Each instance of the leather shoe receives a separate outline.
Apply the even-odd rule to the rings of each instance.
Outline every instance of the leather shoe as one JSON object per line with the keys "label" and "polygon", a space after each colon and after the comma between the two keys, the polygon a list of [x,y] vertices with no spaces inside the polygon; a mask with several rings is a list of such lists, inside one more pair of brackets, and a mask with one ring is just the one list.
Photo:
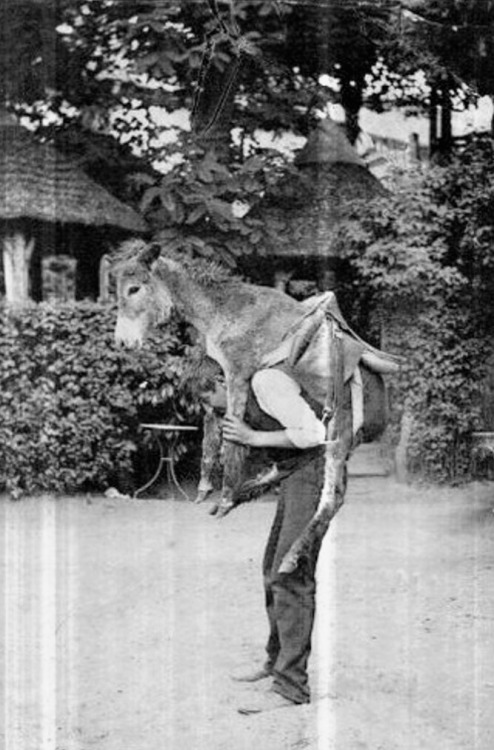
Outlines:
{"label": "leather shoe", "polygon": [[231,679],[238,682],[246,682],[251,683],[259,681],[272,676],[272,672],[266,667],[264,666],[256,670],[239,672],[238,674],[232,674]]}
{"label": "leather shoe", "polygon": [[244,702],[237,709],[240,714],[247,715],[257,714],[265,712],[290,707],[302,704],[292,700],[272,689],[263,695],[258,695],[251,698],[246,698]]}

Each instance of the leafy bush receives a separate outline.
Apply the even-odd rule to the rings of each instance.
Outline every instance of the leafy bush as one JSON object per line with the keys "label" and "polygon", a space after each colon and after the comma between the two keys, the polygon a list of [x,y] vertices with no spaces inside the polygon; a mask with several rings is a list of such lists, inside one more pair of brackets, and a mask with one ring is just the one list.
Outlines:
{"label": "leafy bush", "polygon": [[390,386],[398,401],[414,420],[408,451],[408,462],[411,470],[434,480],[452,480],[470,475],[471,430],[484,428],[480,407],[488,357],[493,345],[494,301],[492,294],[494,274],[494,150],[491,141],[487,140],[472,145],[448,167],[430,171],[424,179],[410,183],[396,194],[367,208],[359,207],[359,222],[350,221],[340,236],[341,252],[348,262],[347,288],[359,293],[353,296],[353,317],[362,323],[370,318],[376,341],[383,335],[383,346],[406,356],[407,364],[398,380],[392,379]]}
{"label": "leafy bush", "polygon": [[[197,421],[199,407],[181,385],[183,373],[192,351],[183,330],[176,323],[163,328],[141,351],[126,351],[115,348],[113,337],[116,313],[114,309],[87,303],[52,306],[42,304],[25,309],[3,308],[0,326],[0,486],[16,496],[23,493],[101,490],[117,482],[119,477],[135,475],[136,469],[134,458],[142,439],[138,427],[140,421],[152,418],[175,423]],[[182,455],[188,445],[182,441],[177,446],[177,455]]]}
{"label": "leafy bush", "polygon": [[157,232],[156,237],[165,243],[170,252],[178,248],[181,253],[187,253],[209,259],[214,259],[231,268],[238,268],[253,251],[261,255],[268,253],[270,235],[276,235],[277,227],[270,224],[269,219],[256,217],[248,208],[258,203],[262,195],[274,185],[281,176],[298,171],[279,154],[267,153],[254,155],[239,163],[224,164],[218,161],[212,152],[195,151],[188,147],[188,159],[160,178],[158,184],[146,188],[140,208]]}

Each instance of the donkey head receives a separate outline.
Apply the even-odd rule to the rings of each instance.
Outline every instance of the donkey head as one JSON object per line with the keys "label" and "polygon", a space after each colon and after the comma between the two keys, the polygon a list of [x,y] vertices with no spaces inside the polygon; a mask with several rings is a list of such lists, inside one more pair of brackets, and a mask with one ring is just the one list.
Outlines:
{"label": "donkey head", "polygon": [[137,347],[141,346],[149,329],[159,321],[166,321],[170,316],[173,305],[171,298],[163,285],[159,285],[154,272],[160,255],[160,246],[155,244],[144,246],[134,258],[121,262],[115,269],[117,283],[118,315],[115,333],[116,342],[131,347]]}

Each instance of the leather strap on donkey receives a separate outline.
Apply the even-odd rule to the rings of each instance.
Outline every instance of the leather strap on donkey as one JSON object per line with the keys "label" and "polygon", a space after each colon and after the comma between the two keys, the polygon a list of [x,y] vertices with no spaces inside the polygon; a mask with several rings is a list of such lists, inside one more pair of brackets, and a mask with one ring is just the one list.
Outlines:
{"label": "leather strap on donkey", "polygon": [[[322,539],[332,519],[343,501],[342,479],[347,457],[351,449],[351,439],[347,446],[342,444],[343,393],[345,384],[349,384],[352,395],[353,436],[356,435],[363,423],[363,400],[361,370],[368,369],[380,378],[381,374],[398,372],[404,359],[381,352],[365,342],[351,329],[342,316],[333,293],[327,293],[306,303],[307,311],[303,318],[285,336],[280,346],[263,359],[263,367],[271,367],[282,364],[284,368],[288,367],[294,377],[306,393],[323,406],[327,425],[327,431],[324,485],[316,513],[284,557],[279,568],[279,573],[292,573],[311,547],[315,539]],[[355,393],[361,394],[356,399]]]}
{"label": "leather strap on donkey", "polygon": [[[375,378],[382,380],[381,375],[398,371],[404,360],[381,352],[363,341],[350,327],[341,314],[334,294],[330,292],[306,303],[307,312],[301,321],[288,332],[280,346],[263,361],[264,366],[287,365],[303,390],[323,406],[327,432],[325,451],[324,484],[317,509],[313,517],[285,555],[279,567],[279,573],[292,573],[300,561],[310,550],[316,539],[322,539],[333,517],[343,502],[345,465],[352,448],[353,440],[364,423],[363,403],[362,370],[370,370]],[[345,418],[345,383],[350,387],[351,398],[353,437],[344,426]]]}
{"label": "leather strap on donkey", "polygon": [[341,347],[343,359],[343,375],[345,384],[353,376],[360,362],[373,372],[380,374],[397,373],[404,361],[401,357],[382,352],[364,341],[354,332],[342,316],[334,293],[328,292],[324,294],[306,301],[307,313],[287,333],[282,342],[276,349],[265,356],[262,362],[262,367],[270,367],[283,363],[289,367],[294,377],[306,393],[323,406],[326,402],[328,385],[331,375],[332,327],[327,325],[328,320],[334,321],[342,331]]}

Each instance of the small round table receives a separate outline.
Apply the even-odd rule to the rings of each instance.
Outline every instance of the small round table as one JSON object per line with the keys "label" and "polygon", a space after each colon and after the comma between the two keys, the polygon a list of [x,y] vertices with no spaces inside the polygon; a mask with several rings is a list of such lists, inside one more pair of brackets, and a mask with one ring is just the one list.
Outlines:
{"label": "small round table", "polygon": [[158,446],[159,456],[159,461],[158,466],[152,478],[141,487],[135,491],[133,497],[136,497],[154,484],[159,477],[166,463],[169,478],[173,481],[174,485],[187,500],[191,500],[180,485],[175,474],[173,451],[175,440],[168,444],[168,451],[166,455],[161,438],[162,434],[171,434],[176,438],[180,432],[187,432],[198,431],[196,426],[155,423],[141,423],[140,428],[144,430],[148,430],[152,432]]}

